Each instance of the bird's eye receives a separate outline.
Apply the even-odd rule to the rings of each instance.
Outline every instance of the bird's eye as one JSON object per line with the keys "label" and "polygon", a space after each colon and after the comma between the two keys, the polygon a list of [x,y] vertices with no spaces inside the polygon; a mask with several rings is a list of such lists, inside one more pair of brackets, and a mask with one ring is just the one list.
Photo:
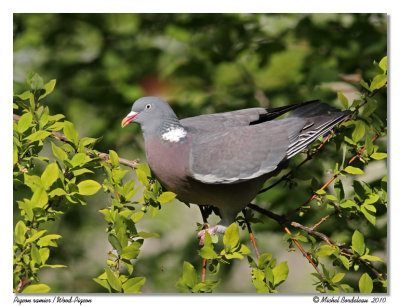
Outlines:
{"label": "bird's eye", "polygon": [[144,107],[148,110],[151,109],[152,105],[150,104],[148,104]]}

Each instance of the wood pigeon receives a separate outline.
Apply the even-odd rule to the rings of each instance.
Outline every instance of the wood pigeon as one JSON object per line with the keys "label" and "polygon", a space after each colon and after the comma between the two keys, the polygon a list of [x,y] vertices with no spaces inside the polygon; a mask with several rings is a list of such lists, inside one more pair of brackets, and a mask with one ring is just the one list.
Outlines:
{"label": "wood pigeon", "polygon": [[[251,108],[228,112],[196,116],[179,120],[168,103],[158,97],[143,97],[134,102],[131,112],[121,122],[122,128],[133,122],[140,124],[143,132],[147,161],[153,173],[166,189],[177,194],[177,198],[183,202],[201,205],[211,205],[217,207],[221,216],[221,221],[218,225],[206,230],[211,234],[224,232],[227,226],[233,222],[236,215],[249,204],[262,187],[265,181],[287,166],[289,159],[304,149],[322,135],[324,135],[350,115],[351,111],[341,111],[317,100],[270,109],[258,108]],[[295,110],[283,119],[272,120],[292,110]],[[203,229],[198,236],[202,245],[205,233]]]}

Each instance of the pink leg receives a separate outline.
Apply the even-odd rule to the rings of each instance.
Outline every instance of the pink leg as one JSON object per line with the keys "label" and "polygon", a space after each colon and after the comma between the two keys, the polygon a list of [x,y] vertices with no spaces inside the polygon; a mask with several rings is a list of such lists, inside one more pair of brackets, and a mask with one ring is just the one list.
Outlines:
{"label": "pink leg", "polygon": [[202,246],[204,242],[205,235],[205,231],[207,231],[210,235],[214,235],[217,233],[224,233],[227,227],[226,227],[222,225],[217,225],[213,227],[205,230],[200,231],[197,236],[198,240],[199,238],[200,240],[199,244]]}

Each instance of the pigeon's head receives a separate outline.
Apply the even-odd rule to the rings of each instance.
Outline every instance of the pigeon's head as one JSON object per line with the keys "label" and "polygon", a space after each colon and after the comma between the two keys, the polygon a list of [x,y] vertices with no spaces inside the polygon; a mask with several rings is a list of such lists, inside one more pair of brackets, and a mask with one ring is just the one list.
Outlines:
{"label": "pigeon's head", "polygon": [[124,127],[133,122],[140,124],[143,128],[150,125],[158,125],[162,123],[165,119],[175,119],[177,118],[174,112],[167,102],[157,97],[144,97],[135,101],[132,107],[131,112],[121,121],[121,126]]}

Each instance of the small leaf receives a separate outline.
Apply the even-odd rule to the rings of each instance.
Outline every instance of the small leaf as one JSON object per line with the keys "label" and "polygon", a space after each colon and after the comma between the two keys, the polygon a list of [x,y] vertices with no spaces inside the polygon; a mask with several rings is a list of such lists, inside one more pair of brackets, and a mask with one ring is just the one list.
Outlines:
{"label": "small leaf", "polygon": [[163,203],[167,203],[174,199],[176,196],[176,194],[172,192],[166,191],[168,192],[163,192],[157,199],[158,202]]}
{"label": "small leaf", "polygon": [[142,211],[138,211],[140,212],[137,212],[133,214],[132,213],[131,220],[135,223],[136,223],[144,216],[144,212]]}
{"label": "small leaf", "polygon": [[79,190],[79,194],[84,195],[92,195],[99,191],[99,190],[101,187],[101,185],[97,182],[93,180],[86,180],[81,182],[77,185]]}
{"label": "small leaf", "polygon": [[387,70],[387,56],[386,56],[384,57],[383,57],[379,63],[379,67],[384,71],[385,74]]}
{"label": "small leaf", "polygon": [[340,103],[344,106],[343,107],[346,109],[350,108],[349,107],[348,99],[340,92],[337,93]]}
{"label": "small leaf", "polygon": [[115,274],[115,273],[110,270],[109,268],[105,268],[105,271],[107,276],[107,280],[112,288],[118,292],[121,292],[122,288],[122,284],[121,282]]}
{"label": "small leaf", "polygon": [[36,141],[40,141],[48,137],[51,133],[47,131],[41,130],[38,131],[26,137],[26,139],[28,139],[32,141],[32,142]]}
{"label": "small leaf", "polygon": [[44,284],[35,284],[25,287],[22,291],[22,293],[47,293],[50,291],[50,287],[48,285]]}
{"label": "small leaf", "polygon": [[32,115],[29,111],[29,113],[26,113],[20,117],[20,118],[17,125],[17,131],[22,134],[24,132],[31,126],[32,122]]}
{"label": "small leaf", "polygon": [[116,152],[112,150],[109,150],[109,156],[111,164],[115,167],[117,167],[119,164],[119,158]]}
{"label": "small leaf", "polygon": [[371,158],[372,158],[376,160],[380,160],[386,158],[387,158],[387,153],[376,152],[372,154],[371,153]]}
{"label": "small leaf", "polygon": [[363,121],[356,121],[355,124],[355,128],[352,134],[352,139],[356,142],[360,141],[363,138],[365,134],[365,125]]}
{"label": "small leaf", "polygon": [[50,81],[43,86],[43,88],[45,91],[46,92],[39,97],[39,101],[48,95],[53,91],[56,84],[56,80],[54,79]]}
{"label": "small leaf", "polygon": [[147,239],[145,238],[159,237],[159,234],[157,233],[151,232],[149,233],[145,232],[140,232],[137,234],[141,237]]}
{"label": "small leaf", "polygon": [[365,253],[365,249],[364,236],[357,230],[356,229],[352,237],[352,249],[361,256]]}
{"label": "small leaf", "polygon": [[145,277],[136,277],[134,278],[128,279],[122,286],[124,293],[140,293],[140,290],[145,283],[146,280]]}
{"label": "small leaf", "polygon": [[42,78],[36,73],[34,73],[32,77],[30,79],[30,84],[29,84],[32,90],[36,91],[42,89],[44,83]]}
{"label": "small leaf", "polygon": [[372,81],[370,86],[370,90],[373,91],[379,89],[385,85],[387,81],[387,75],[385,74],[378,74],[380,75],[376,75]]}
{"label": "small leaf", "polygon": [[57,179],[59,175],[59,169],[56,163],[52,163],[48,165],[43,173],[42,172],[41,178],[43,185],[43,187],[47,190]]}
{"label": "small leaf", "polygon": [[354,167],[350,166],[348,166],[343,170],[346,172],[352,174],[364,174],[363,170],[362,170],[359,168]]}
{"label": "small leaf", "polygon": [[193,265],[186,261],[184,261],[183,267],[182,278],[185,284],[191,288],[193,288],[197,283],[197,276],[195,268],[194,269]]}
{"label": "small leaf", "polygon": [[62,236],[57,234],[49,234],[51,235],[47,235],[39,239],[40,240],[36,243],[41,247],[50,246],[58,247],[57,246],[56,242],[52,241],[54,240],[62,238]]}
{"label": "small leaf", "polygon": [[29,243],[33,242],[37,240],[47,232],[47,230],[43,230],[39,231],[35,233],[25,241],[25,245]]}
{"label": "small leaf", "polygon": [[67,153],[61,148],[56,145],[52,142],[51,141],[52,151],[54,156],[60,160],[63,161],[68,159]]}
{"label": "small leaf", "polygon": [[380,258],[376,256],[368,255],[367,254],[362,256],[361,257],[361,258],[369,261],[377,261],[382,262],[384,261]]}
{"label": "small leaf", "polygon": [[336,250],[337,249],[329,245],[323,245],[316,251],[316,255],[320,257],[326,257],[332,255]]}
{"label": "small leaf", "polygon": [[63,131],[65,135],[70,141],[76,145],[78,145],[79,140],[79,136],[77,131],[72,123],[68,121],[64,121],[64,126]]}
{"label": "small leaf", "polygon": [[48,202],[48,196],[45,189],[42,187],[38,187],[34,192],[32,197],[31,200],[32,207],[36,207],[43,208]]}
{"label": "small leaf", "polygon": [[14,232],[15,234],[14,238],[16,243],[19,244],[23,245],[25,241],[25,234],[27,230],[27,228],[23,221],[18,221],[15,227],[15,231]]}
{"label": "small leaf", "polygon": [[150,186],[146,173],[142,170],[140,169],[136,169],[136,172],[138,179],[142,185],[146,187]]}
{"label": "small leaf", "polygon": [[338,273],[334,275],[331,280],[332,280],[333,283],[336,283],[341,281],[345,275],[345,273]]}
{"label": "small leaf", "polygon": [[371,277],[366,273],[364,273],[361,277],[359,281],[359,285],[360,293],[371,293],[373,289],[373,283]]}
{"label": "small leaf", "polygon": [[123,248],[121,253],[120,253],[122,258],[129,260],[134,259],[139,255],[140,251],[140,244],[138,243],[133,243]]}
{"label": "small leaf", "polygon": [[108,237],[108,239],[113,248],[119,253],[117,254],[121,254],[122,250],[121,244],[120,243],[116,236],[112,234],[111,233]]}
{"label": "small leaf", "polygon": [[272,270],[274,277],[274,286],[276,286],[283,282],[287,278],[289,271],[289,269],[286,261],[283,262],[274,268]]}
{"label": "small leaf", "polygon": [[231,249],[235,247],[239,242],[239,231],[237,226],[236,223],[232,223],[226,230],[223,237],[223,243],[226,248]]}

